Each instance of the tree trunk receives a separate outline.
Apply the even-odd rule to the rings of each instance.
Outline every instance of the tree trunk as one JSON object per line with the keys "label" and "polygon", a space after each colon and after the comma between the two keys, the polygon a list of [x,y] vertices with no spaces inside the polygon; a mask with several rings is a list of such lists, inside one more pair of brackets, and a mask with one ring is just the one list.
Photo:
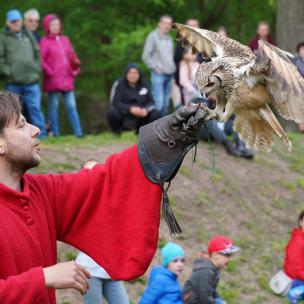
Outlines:
{"label": "tree trunk", "polygon": [[276,30],[277,43],[279,47],[285,50],[293,53],[296,51],[296,47],[298,43],[304,41],[304,0],[278,0]]}
{"label": "tree trunk", "polygon": [[[295,54],[297,44],[304,41],[304,0],[278,0],[277,5],[276,37],[277,41],[277,45],[282,49],[290,52]],[[295,131],[298,129],[296,124],[291,121],[282,120],[281,122],[285,129],[291,131]]]}

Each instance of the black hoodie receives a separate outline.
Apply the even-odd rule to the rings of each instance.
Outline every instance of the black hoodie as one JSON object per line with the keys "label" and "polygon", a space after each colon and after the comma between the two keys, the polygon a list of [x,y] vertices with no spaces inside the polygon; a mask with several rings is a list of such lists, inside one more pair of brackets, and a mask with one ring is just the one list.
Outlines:
{"label": "black hoodie", "polygon": [[[118,109],[123,113],[126,114],[130,113],[130,108],[133,106],[137,106],[142,108],[146,108],[150,113],[154,108],[154,100],[151,93],[150,86],[143,80],[140,69],[137,64],[131,63],[126,68],[125,72],[125,76],[121,78],[118,82],[114,95],[113,100],[113,106]],[[140,75],[140,77],[136,87],[131,87],[128,83],[126,76],[128,72],[132,68],[137,69]]]}
{"label": "black hoodie", "polygon": [[219,276],[220,272],[210,260],[202,258],[194,261],[193,265],[193,269],[192,273],[190,277],[187,281],[184,288],[184,294],[183,298],[185,304],[211,304],[215,303],[215,299],[219,297],[216,290],[219,280]]}

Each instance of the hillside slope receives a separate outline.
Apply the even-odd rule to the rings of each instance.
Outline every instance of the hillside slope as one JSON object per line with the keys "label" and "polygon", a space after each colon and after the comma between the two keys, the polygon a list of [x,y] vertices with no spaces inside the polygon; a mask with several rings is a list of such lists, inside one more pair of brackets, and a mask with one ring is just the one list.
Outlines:
{"label": "hillside slope", "polygon": [[[248,303],[252,304],[263,303],[271,304],[286,303],[284,299],[274,296],[268,289],[268,280],[282,265],[285,245],[289,237],[291,229],[295,226],[298,212],[303,208],[304,182],[304,137],[299,134],[290,134],[296,151],[291,155],[279,142],[272,153],[259,153],[253,161],[234,158],[226,155],[221,146],[216,145],[214,151],[216,171],[212,176],[212,153],[207,144],[199,143],[196,162],[193,166],[190,153],[182,166],[169,191],[173,209],[183,229],[183,236],[179,238],[171,237],[163,220],[160,229],[160,246],[170,240],[178,243],[185,248],[187,255],[187,267],[181,279],[183,284],[191,271],[191,262],[198,251],[206,247],[208,239],[216,234],[224,234],[229,236],[242,248],[242,252],[222,275],[222,281],[219,289],[223,297],[231,304]],[[103,161],[110,154],[121,150],[137,141],[133,134],[128,133],[119,138],[115,138],[110,135],[87,136],[82,140],[66,137],[48,140],[43,143],[43,164],[33,172],[60,172],[77,170],[84,159],[93,158]],[[149,270],[142,278],[126,284],[131,300],[136,303],[148,280]],[[75,291],[58,291],[58,303],[82,303],[81,298]],[[60,262],[75,257],[75,249],[60,243],[58,249]],[[160,259],[158,251],[152,264],[157,264]]]}

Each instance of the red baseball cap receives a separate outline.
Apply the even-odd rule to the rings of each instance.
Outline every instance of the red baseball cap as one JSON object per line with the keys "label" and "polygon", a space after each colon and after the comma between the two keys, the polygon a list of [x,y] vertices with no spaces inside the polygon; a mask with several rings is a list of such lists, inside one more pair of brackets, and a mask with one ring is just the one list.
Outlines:
{"label": "red baseball cap", "polygon": [[240,251],[240,248],[236,246],[234,246],[232,240],[227,237],[219,235],[220,236],[216,236],[211,239],[208,246],[208,250],[209,254],[211,254],[215,252],[218,252],[222,254],[231,254]]}

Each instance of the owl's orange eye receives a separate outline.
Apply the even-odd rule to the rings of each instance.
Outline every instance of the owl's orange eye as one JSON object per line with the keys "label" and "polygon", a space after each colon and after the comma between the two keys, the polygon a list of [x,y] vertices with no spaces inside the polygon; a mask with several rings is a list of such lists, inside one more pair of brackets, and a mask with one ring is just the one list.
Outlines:
{"label": "owl's orange eye", "polygon": [[210,87],[214,86],[214,82],[210,82],[205,86]]}

